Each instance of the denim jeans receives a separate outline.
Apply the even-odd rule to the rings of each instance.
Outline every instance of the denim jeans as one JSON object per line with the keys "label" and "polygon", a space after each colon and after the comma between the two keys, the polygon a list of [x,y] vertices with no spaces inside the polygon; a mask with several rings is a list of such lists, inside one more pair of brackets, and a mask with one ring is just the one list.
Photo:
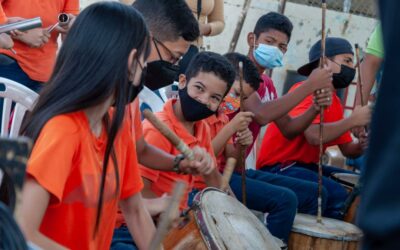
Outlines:
{"label": "denim jeans", "polygon": [[8,78],[9,79],[17,82],[27,87],[36,92],[39,92],[42,87],[43,82],[40,82],[30,79],[28,75],[24,72],[17,62],[16,60],[5,55],[1,54],[0,55],[0,77]]}
{"label": "denim jeans", "polygon": [[[267,220],[267,227],[272,235],[287,242],[292,227],[298,204],[298,200],[294,192],[287,188],[270,184],[264,181],[250,178],[246,178],[247,208],[255,210],[265,213],[268,213]],[[242,202],[242,191],[241,174],[234,173],[230,181],[230,185],[238,200]]]}
{"label": "denim jeans", "polygon": [[128,226],[123,225],[120,227],[115,229],[114,232],[110,249],[113,250],[136,250],[138,249],[127,227]]}
{"label": "denim jeans", "polygon": [[[324,202],[326,202],[326,208],[323,214],[324,216],[337,219],[343,219],[342,210],[344,206],[344,203],[348,195],[347,191],[342,185],[335,181],[329,178],[333,173],[353,173],[353,172],[346,170],[330,166],[323,166],[323,176],[322,180],[323,188],[326,193],[323,197]],[[290,167],[281,168],[280,164],[271,167],[265,166],[260,170],[264,171],[281,175],[291,177],[313,182],[318,183],[318,164],[311,164],[293,163],[295,164],[288,166]]]}

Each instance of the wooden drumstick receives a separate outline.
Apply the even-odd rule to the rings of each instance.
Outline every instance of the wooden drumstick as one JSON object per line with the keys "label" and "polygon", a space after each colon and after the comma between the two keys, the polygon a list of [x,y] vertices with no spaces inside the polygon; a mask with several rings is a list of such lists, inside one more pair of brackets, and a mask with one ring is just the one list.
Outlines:
{"label": "wooden drumstick", "polygon": [[[318,204],[317,221],[318,223],[322,223],[322,168],[323,152],[324,154],[323,147],[323,130],[324,112],[324,108],[322,107],[320,108],[319,137],[319,152],[318,175]],[[321,49],[320,68],[323,68],[326,62],[325,61],[326,59],[325,54],[326,36],[325,31],[326,9],[326,0],[322,0],[322,13],[321,44]]]}
{"label": "wooden drumstick", "polygon": [[179,205],[185,192],[187,186],[185,182],[181,181],[177,181],[174,189],[172,194],[171,201],[166,211],[161,214],[161,218],[154,236],[151,242],[149,249],[152,250],[157,250],[162,249],[161,245],[163,240],[167,234],[170,228],[172,223],[176,218],[179,213]]}
{"label": "wooden drumstick", "polygon": [[233,172],[236,164],[236,159],[234,158],[228,158],[227,162],[226,163],[222,177],[221,185],[220,189],[223,191],[225,191],[229,185],[229,182],[231,178]]}
{"label": "wooden drumstick", "polygon": [[359,50],[359,46],[356,42],[355,46],[356,58],[358,67],[357,65],[358,72],[357,77],[357,82],[359,86],[360,95],[361,101],[361,105],[364,106],[365,104],[363,96],[363,88],[361,72],[361,66],[360,68],[361,63],[359,55],[360,48]]}
{"label": "wooden drumstick", "polygon": [[[361,72],[361,63],[359,53],[360,51],[359,46],[356,42],[355,46],[356,58],[358,67],[357,65],[357,69],[358,71],[357,74],[357,82],[359,89],[361,101],[361,106],[365,106],[365,103],[363,93],[363,86]],[[366,125],[364,128],[366,133],[368,131],[368,127]]]}
{"label": "wooden drumstick", "polygon": [[190,160],[194,160],[194,156],[193,152],[176,134],[167,126],[154,115],[149,109],[145,109],[142,113],[143,113],[144,117],[168,139],[185,157],[186,158]]}
{"label": "wooden drumstick", "polygon": [[[242,189],[242,202],[246,207],[247,202],[246,187],[246,149],[248,149],[244,146],[240,145],[240,153],[238,162],[241,167],[241,171]],[[244,110],[244,101],[243,80],[243,62],[239,62],[239,75],[240,95],[240,111],[243,112]]]}

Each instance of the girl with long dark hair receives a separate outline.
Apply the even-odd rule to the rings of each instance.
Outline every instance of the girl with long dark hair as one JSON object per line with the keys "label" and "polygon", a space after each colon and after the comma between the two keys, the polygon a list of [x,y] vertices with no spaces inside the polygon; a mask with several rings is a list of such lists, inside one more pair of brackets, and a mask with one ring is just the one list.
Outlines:
{"label": "girl with long dark hair", "polygon": [[125,117],[126,105],[136,97],[143,83],[145,68],[145,62],[149,53],[149,34],[142,17],[134,8],[115,2],[95,3],[88,7],[78,16],[60,50],[53,74],[41,93],[34,110],[27,116],[21,131],[34,140],[34,147],[27,166],[27,177],[23,191],[19,220],[22,229],[28,239],[44,249],[109,249],[119,204],[127,224],[139,248],[147,248],[155,229],[150,216],[143,203],[140,191],[143,187],[138,168],[130,120]]}

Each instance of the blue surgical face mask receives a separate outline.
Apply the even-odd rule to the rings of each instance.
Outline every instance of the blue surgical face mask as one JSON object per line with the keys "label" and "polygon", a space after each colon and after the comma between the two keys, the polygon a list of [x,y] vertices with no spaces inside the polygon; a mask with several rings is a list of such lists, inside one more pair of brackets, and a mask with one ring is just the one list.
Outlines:
{"label": "blue surgical face mask", "polygon": [[277,47],[265,44],[260,43],[257,47],[253,52],[253,55],[255,59],[259,65],[265,68],[272,69],[276,67],[280,67],[283,66],[283,60],[282,62],[283,57],[283,53]]}

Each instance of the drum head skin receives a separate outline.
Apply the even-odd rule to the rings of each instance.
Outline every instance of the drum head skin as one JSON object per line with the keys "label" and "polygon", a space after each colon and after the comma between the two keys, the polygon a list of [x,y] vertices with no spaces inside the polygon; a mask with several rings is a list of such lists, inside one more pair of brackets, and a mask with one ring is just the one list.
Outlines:
{"label": "drum head skin", "polygon": [[316,216],[301,214],[297,214],[295,218],[292,231],[295,232],[314,237],[326,239],[331,239],[339,241],[359,241],[362,236],[362,231],[354,225],[346,222],[328,218],[323,218],[322,223],[316,223]]}
{"label": "drum head skin", "polygon": [[196,218],[205,240],[209,242],[210,249],[252,249],[279,250],[280,247],[274,237],[269,232],[263,223],[260,222],[247,208],[234,198],[216,189],[208,188],[203,191],[198,198],[199,202],[199,208],[196,213]]}

